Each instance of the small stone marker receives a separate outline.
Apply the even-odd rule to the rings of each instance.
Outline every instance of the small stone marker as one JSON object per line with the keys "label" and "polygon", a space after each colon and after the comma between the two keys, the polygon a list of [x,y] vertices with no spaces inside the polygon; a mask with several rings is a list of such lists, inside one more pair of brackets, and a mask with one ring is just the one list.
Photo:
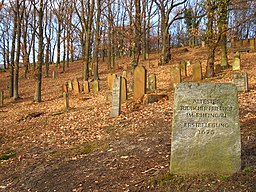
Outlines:
{"label": "small stone marker", "polygon": [[245,92],[247,92],[249,90],[248,87],[248,76],[246,72],[241,72],[243,73],[238,73],[234,74],[234,83],[237,87],[238,91]]}
{"label": "small stone marker", "polygon": [[155,91],[156,89],[156,75],[154,74],[149,74],[148,79],[148,86],[147,86],[149,91]]}
{"label": "small stone marker", "polygon": [[122,76],[122,77],[127,78],[127,71],[123,71]]}
{"label": "small stone marker", "polygon": [[170,168],[171,173],[184,175],[188,174],[192,175],[201,174],[213,174],[230,175],[240,170],[241,166],[241,147],[240,136],[239,115],[238,106],[237,89],[235,85],[227,83],[201,83],[191,82],[189,83],[181,83],[176,86],[174,98],[174,110],[172,128],[171,155]]}
{"label": "small stone marker", "polygon": [[0,91],[0,107],[2,107],[4,103],[4,93],[1,89]]}
{"label": "small stone marker", "polygon": [[171,67],[170,70],[170,77],[171,89],[174,89],[176,85],[176,84],[181,82],[181,71],[179,67],[177,66],[173,66],[175,67]]}
{"label": "small stone marker", "polygon": [[63,92],[64,102],[66,112],[67,111],[69,110],[69,97],[67,92]]}
{"label": "small stone marker", "polygon": [[184,61],[182,61],[179,63],[179,67],[181,71],[181,75],[184,77],[188,76],[187,75],[187,62],[183,60]]}
{"label": "small stone marker", "polygon": [[205,48],[205,43],[206,45],[205,41],[202,41],[201,44],[202,48]]}
{"label": "small stone marker", "polygon": [[125,77],[121,77],[122,79],[121,94],[121,99],[122,103],[125,103],[127,100],[127,81]]}
{"label": "small stone marker", "polygon": [[238,52],[237,51],[234,55],[233,63],[232,67],[233,71],[238,70],[240,70],[240,62],[241,64],[240,57],[240,53]]}
{"label": "small stone marker", "polygon": [[68,92],[68,85],[66,81],[62,86],[62,91],[64,92]]}
{"label": "small stone marker", "polygon": [[116,117],[120,115],[121,111],[121,93],[122,79],[121,77],[117,77],[113,79],[112,97],[112,102],[111,117]]}
{"label": "small stone marker", "polygon": [[52,78],[55,79],[56,77],[56,71],[53,70],[52,73]]}
{"label": "small stone marker", "polygon": [[84,93],[86,94],[90,92],[89,83],[88,81],[84,81]]}
{"label": "small stone marker", "polygon": [[95,81],[91,82],[92,89],[94,93],[98,93],[99,91],[99,81],[97,80],[93,80]]}
{"label": "small stone marker", "polygon": [[221,64],[217,64],[216,66],[215,64],[214,72],[217,74],[221,72]]}
{"label": "small stone marker", "polygon": [[250,49],[253,50],[254,50],[256,46],[255,42],[255,38],[251,38],[250,41]]}
{"label": "small stone marker", "polygon": [[146,92],[146,69],[142,66],[137,66],[134,70],[134,100],[141,99],[144,95]]}
{"label": "small stone marker", "polygon": [[71,80],[68,80],[67,85],[68,83],[68,89],[69,93],[71,91],[73,91],[73,85]]}
{"label": "small stone marker", "polygon": [[202,69],[201,62],[199,61],[194,61],[196,62],[192,64],[193,81],[201,81],[203,79],[202,76]]}
{"label": "small stone marker", "polygon": [[107,75],[107,79],[108,89],[111,90],[112,90],[113,79],[117,77],[117,75],[115,74],[110,73]]}
{"label": "small stone marker", "polygon": [[73,87],[74,93],[75,95],[80,93],[80,88],[78,79],[74,79],[73,82]]}

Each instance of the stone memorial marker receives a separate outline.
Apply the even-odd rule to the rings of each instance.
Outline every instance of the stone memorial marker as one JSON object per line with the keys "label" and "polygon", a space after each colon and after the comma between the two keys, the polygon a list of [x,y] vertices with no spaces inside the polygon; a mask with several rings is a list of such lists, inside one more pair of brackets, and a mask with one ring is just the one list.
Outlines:
{"label": "stone memorial marker", "polygon": [[137,66],[134,70],[134,100],[141,99],[144,95],[146,92],[146,69],[142,66]]}
{"label": "stone memorial marker", "polygon": [[1,89],[0,91],[0,107],[2,107],[4,102],[4,93]]}
{"label": "stone memorial marker", "polygon": [[108,89],[111,90],[112,90],[113,79],[117,77],[117,75],[115,74],[110,73],[107,75],[107,79]]}
{"label": "stone memorial marker", "polygon": [[67,111],[69,110],[69,97],[67,92],[63,92],[64,102],[66,112]]}
{"label": "stone memorial marker", "polygon": [[227,83],[201,83],[192,82],[188,83],[181,83],[176,86],[174,98],[174,110],[172,128],[171,155],[170,168],[171,173],[176,174],[184,175],[188,174],[192,175],[201,174],[213,174],[230,175],[240,170],[241,166],[241,147],[240,136],[239,115],[238,106],[237,89],[235,85]]}
{"label": "stone memorial marker", "polygon": [[202,69],[201,62],[199,61],[194,61],[196,62],[192,64],[192,71],[193,77],[193,81],[201,81],[203,79],[202,76]]}
{"label": "stone memorial marker", "polygon": [[99,91],[99,81],[97,80],[93,80],[95,81],[91,82],[92,89],[94,93],[98,93]]}
{"label": "stone memorial marker", "polygon": [[122,80],[121,93],[121,99],[122,103],[125,103],[127,100],[127,81],[125,77],[120,77],[122,78],[121,82]]}
{"label": "stone memorial marker", "polygon": [[183,60],[184,61],[182,61],[179,63],[179,67],[181,71],[181,75],[184,77],[188,76],[187,75],[187,62]]}
{"label": "stone memorial marker", "polygon": [[234,83],[237,87],[238,91],[245,92],[247,92],[249,90],[248,87],[248,76],[246,72],[241,72],[243,73],[238,73],[234,74]]}
{"label": "stone memorial marker", "polygon": [[55,79],[56,77],[56,71],[52,71],[52,78]]}
{"label": "stone memorial marker", "polygon": [[176,84],[181,82],[181,71],[179,67],[175,66],[173,67],[171,67],[170,70],[170,77],[171,89],[174,89],[176,85]]}
{"label": "stone memorial marker", "polygon": [[254,50],[256,46],[255,42],[255,38],[251,38],[250,41],[250,49],[253,50]]}
{"label": "stone memorial marker", "polygon": [[233,71],[238,70],[240,70],[240,62],[241,64],[240,57],[240,53],[238,52],[237,51],[234,55],[234,57],[232,67]]}
{"label": "stone memorial marker", "polygon": [[111,117],[116,117],[120,115],[121,111],[121,93],[122,79],[121,77],[117,77],[113,79],[112,97],[112,104],[111,113]]}
{"label": "stone memorial marker", "polygon": [[74,79],[73,82],[73,87],[74,93],[75,95],[80,93],[80,88],[78,79]]}
{"label": "stone memorial marker", "polygon": [[90,92],[89,83],[88,81],[84,81],[84,93],[86,94]]}
{"label": "stone memorial marker", "polygon": [[122,76],[122,77],[127,78],[127,71],[123,71]]}
{"label": "stone memorial marker", "polygon": [[155,91],[156,89],[156,75],[154,74],[149,74],[148,79],[147,83],[148,82],[147,86],[148,85],[147,87],[149,91]]}
{"label": "stone memorial marker", "polygon": [[222,69],[221,64],[217,64],[216,66],[215,64],[214,71],[216,74],[217,74],[221,72],[221,67]]}
{"label": "stone memorial marker", "polygon": [[71,80],[68,80],[67,85],[68,83],[68,91],[73,91],[73,85]]}

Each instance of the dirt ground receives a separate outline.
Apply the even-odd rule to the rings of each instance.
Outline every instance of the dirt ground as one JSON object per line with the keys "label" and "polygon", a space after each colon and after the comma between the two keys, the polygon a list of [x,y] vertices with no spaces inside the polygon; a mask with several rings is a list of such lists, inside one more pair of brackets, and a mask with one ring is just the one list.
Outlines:
{"label": "dirt ground", "polygon": [[[242,150],[242,170],[232,176],[216,175],[184,176],[173,175],[169,173],[169,167],[171,143],[171,128],[173,109],[173,92],[170,88],[169,79],[169,68],[184,59],[191,62],[198,60],[202,61],[204,73],[206,62],[206,50],[199,48],[194,49],[186,48],[179,48],[172,51],[173,60],[169,65],[154,67],[159,58],[157,54],[151,55],[149,61],[141,61],[141,65],[150,65],[149,73],[155,73],[157,78],[157,93],[168,95],[168,99],[164,99],[151,104],[144,104],[138,101],[133,101],[131,92],[127,103],[122,104],[122,114],[115,118],[110,117],[111,103],[106,100],[107,91],[107,73],[112,72],[122,75],[122,66],[130,59],[116,59],[121,69],[114,71],[107,70],[106,63],[100,63],[100,92],[86,94],[82,93],[78,95],[70,94],[70,111],[64,111],[64,100],[62,94],[62,84],[71,79],[77,78],[81,81],[81,72],[82,66],[81,62],[75,62],[70,64],[65,73],[61,73],[61,69],[57,69],[52,64],[50,74],[56,70],[56,78],[43,78],[42,98],[43,102],[37,104],[33,102],[35,83],[32,72],[26,80],[21,67],[19,89],[20,99],[14,101],[7,96],[8,72],[0,71],[0,89],[4,91],[5,98],[4,105],[0,110],[0,191],[16,192],[28,191],[37,192],[55,191],[59,192],[116,191],[171,191],[218,191],[222,192],[227,191],[237,192],[246,191],[251,192],[256,191],[256,67],[255,59],[256,52],[241,53],[241,71],[247,71],[249,79],[249,92],[238,94],[239,103]],[[209,82],[232,82],[234,72],[229,68],[219,73],[214,77],[202,81]],[[191,81],[191,66],[188,66],[188,77],[183,78],[183,81]],[[229,63],[232,63],[233,52],[229,52]],[[217,65],[220,59],[217,52]],[[128,73],[128,81],[130,78],[130,73]]]}

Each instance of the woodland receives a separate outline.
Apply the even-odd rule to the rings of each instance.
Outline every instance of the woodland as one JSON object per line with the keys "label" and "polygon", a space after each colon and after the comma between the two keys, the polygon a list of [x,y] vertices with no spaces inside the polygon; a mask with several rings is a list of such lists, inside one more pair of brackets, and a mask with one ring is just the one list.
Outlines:
{"label": "woodland", "polygon": [[[0,191],[153,191],[256,191],[256,112],[255,105],[256,95],[255,46],[251,49],[250,40],[256,37],[256,0],[250,0],[152,0],[146,1],[132,0],[0,0],[0,89],[4,94],[4,101],[0,109]],[[170,67],[179,64],[183,59],[189,64],[196,60],[201,60],[204,77],[203,82],[224,82],[233,83],[232,59],[237,50],[241,55],[241,71],[248,73],[249,92],[238,92],[242,150],[242,170],[232,176],[216,175],[185,176],[171,175],[169,170],[171,139],[171,127],[173,111],[173,91],[170,86]],[[133,100],[132,84],[134,68],[139,65],[145,66],[149,72],[157,75],[157,93],[168,96],[156,102],[147,105],[140,100]],[[110,118],[111,103],[106,99],[107,91],[107,73],[123,74],[123,70],[127,70],[127,79],[130,85],[127,102],[122,104],[122,111],[120,117]],[[70,92],[70,110],[65,110],[62,86],[68,81],[76,78],[81,82],[99,81],[100,89],[99,93],[91,92],[86,94],[82,92],[76,95]],[[182,77],[182,81],[187,82],[192,81],[192,67],[188,64],[188,73],[186,77]],[[221,65],[221,71],[216,71],[216,64]]]}

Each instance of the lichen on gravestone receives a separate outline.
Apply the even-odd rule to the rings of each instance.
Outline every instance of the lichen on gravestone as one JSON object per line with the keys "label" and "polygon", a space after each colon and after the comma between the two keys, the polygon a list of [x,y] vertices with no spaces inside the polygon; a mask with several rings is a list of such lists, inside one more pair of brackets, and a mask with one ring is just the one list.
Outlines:
{"label": "lichen on gravestone", "polygon": [[186,175],[209,174],[230,175],[240,170],[241,168],[241,150],[240,131],[238,106],[237,89],[235,85],[227,83],[201,83],[191,82],[189,83],[180,83],[176,86],[174,98],[174,110],[172,126],[171,152],[170,171],[174,174]]}

